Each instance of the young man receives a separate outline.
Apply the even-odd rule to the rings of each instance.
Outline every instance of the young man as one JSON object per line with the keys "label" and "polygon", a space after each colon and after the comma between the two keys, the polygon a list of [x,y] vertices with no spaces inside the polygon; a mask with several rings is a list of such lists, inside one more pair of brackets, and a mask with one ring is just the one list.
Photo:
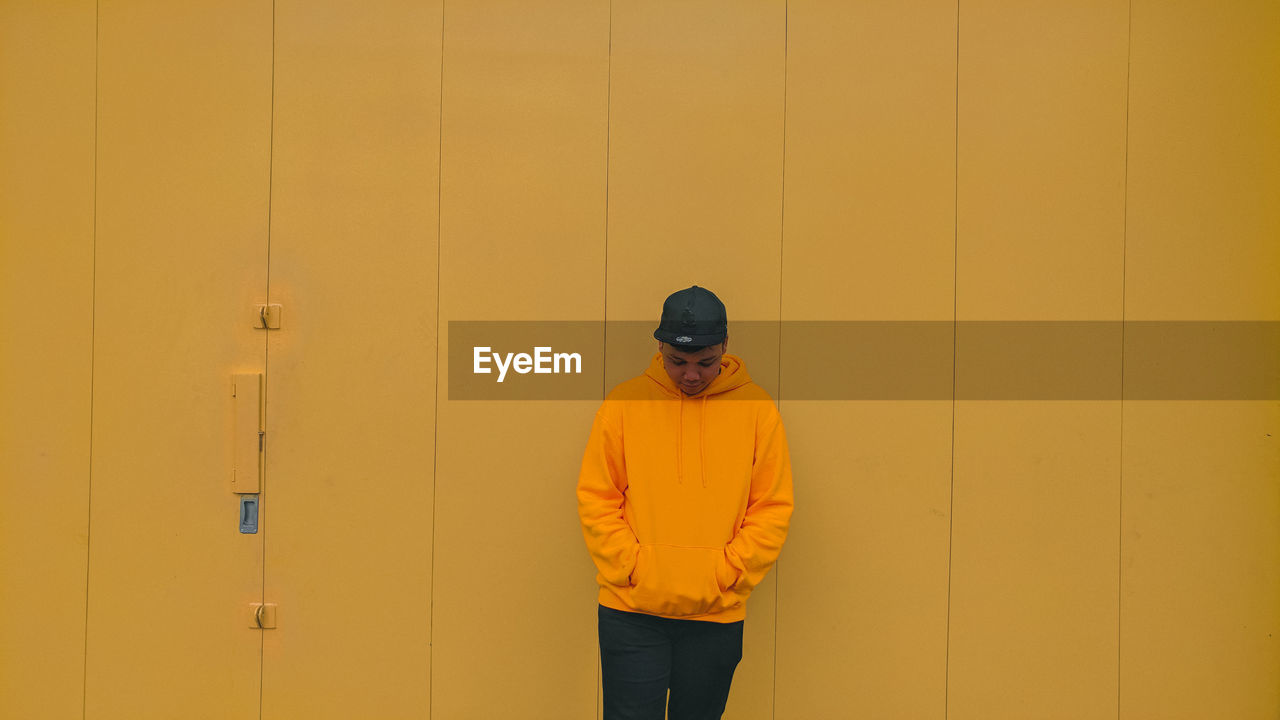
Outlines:
{"label": "young man", "polygon": [[596,414],[577,485],[578,508],[586,543],[598,571],[599,625],[605,720],[661,720],[668,709],[670,720],[720,719],[741,654],[746,599],[777,559],[787,533],[793,502],[789,453],[779,413],[768,393],[752,382],[741,359],[727,353],[727,319],[724,306],[711,291],[694,286],[667,297],[657,331],[658,350],[645,373],[614,388]]}

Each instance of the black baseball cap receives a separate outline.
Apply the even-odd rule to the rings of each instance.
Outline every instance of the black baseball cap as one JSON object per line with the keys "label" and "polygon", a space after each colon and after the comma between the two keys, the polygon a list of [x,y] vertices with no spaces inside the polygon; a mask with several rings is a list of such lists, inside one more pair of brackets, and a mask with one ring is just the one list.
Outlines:
{"label": "black baseball cap", "polygon": [[657,340],[678,345],[703,347],[721,343],[727,338],[727,316],[725,306],[713,292],[695,285],[689,288],[675,292],[665,299],[659,327],[652,333]]}

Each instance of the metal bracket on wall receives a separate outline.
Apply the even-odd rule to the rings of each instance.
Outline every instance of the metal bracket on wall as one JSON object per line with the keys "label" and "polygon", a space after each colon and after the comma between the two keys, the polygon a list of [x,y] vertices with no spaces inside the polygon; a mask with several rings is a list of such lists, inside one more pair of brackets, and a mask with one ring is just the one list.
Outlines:
{"label": "metal bracket on wall", "polygon": [[249,627],[255,629],[272,629],[276,628],[276,617],[277,605],[273,603],[250,603],[251,618]]}
{"label": "metal bracket on wall", "polygon": [[282,310],[281,304],[260,304],[255,306],[256,313],[254,327],[257,329],[277,329],[281,328]]}

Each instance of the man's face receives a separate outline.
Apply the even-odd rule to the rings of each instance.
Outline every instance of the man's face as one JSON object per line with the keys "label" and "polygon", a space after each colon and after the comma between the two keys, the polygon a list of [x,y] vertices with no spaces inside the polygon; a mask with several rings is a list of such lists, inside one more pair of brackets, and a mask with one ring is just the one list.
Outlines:
{"label": "man's face", "polygon": [[727,340],[720,344],[707,347],[695,353],[687,353],[663,342],[659,342],[659,351],[663,358],[665,370],[674,383],[687,395],[696,395],[708,386],[719,374],[721,357],[727,350]]}

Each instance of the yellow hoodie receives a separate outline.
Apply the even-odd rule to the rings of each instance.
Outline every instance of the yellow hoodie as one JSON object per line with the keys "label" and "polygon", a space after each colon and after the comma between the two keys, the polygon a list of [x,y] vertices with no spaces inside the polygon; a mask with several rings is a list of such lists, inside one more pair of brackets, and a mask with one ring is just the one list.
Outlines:
{"label": "yellow hoodie", "polygon": [[599,603],[610,608],[667,617],[728,623],[744,619],[746,598],[776,561],[787,533],[793,505],[792,477],[786,440],[779,412],[767,393],[751,381],[742,360],[733,355],[722,355],[720,374],[697,396],[685,396],[669,377],[657,352],[643,375],[618,385],[606,398],[594,419],[577,486],[579,513],[588,549],[598,570]]}

